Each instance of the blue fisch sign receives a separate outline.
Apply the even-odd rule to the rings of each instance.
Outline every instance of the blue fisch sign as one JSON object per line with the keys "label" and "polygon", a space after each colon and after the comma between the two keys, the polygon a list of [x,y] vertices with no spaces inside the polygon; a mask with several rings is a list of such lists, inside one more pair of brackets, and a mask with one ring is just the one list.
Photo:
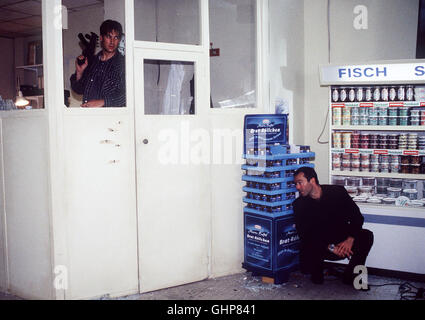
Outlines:
{"label": "blue fisch sign", "polygon": [[403,63],[399,63],[356,65],[332,65],[320,66],[320,79],[322,85],[355,84],[360,84],[365,83],[369,84],[378,83],[425,83],[425,61],[417,60],[415,62]]}

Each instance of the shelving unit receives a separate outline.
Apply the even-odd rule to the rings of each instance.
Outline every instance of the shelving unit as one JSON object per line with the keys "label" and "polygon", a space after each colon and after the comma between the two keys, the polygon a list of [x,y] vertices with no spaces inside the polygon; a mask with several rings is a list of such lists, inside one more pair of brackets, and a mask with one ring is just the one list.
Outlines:
{"label": "shelving unit", "polygon": [[[396,149],[388,143],[386,148],[380,147],[380,142],[368,144],[368,148],[347,146],[339,147],[329,146],[329,183],[342,183],[346,176],[345,185],[350,195],[355,196],[356,183],[360,183],[358,194],[363,193],[365,200],[357,199],[357,203],[364,218],[364,228],[371,230],[374,234],[374,243],[366,261],[366,267],[402,272],[406,272],[411,276],[421,278],[425,273],[425,252],[422,247],[425,236],[425,209],[423,195],[425,196],[424,188],[425,176],[422,164],[425,158],[425,150],[419,146],[419,137],[425,137],[425,125],[416,125],[419,121],[411,121],[411,110],[425,110],[425,77],[417,71],[424,67],[424,60],[404,60],[380,63],[340,65],[328,65],[320,66],[321,86],[329,86],[329,134],[332,140],[334,133],[350,132],[361,135],[377,138],[387,135],[389,140],[396,136],[417,134],[418,144],[416,148],[400,148],[400,140]],[[418,93],[412,101],[372,101],[369,95],[366,103],[362,98],[352,103],[353,96],[347,96],[344,102],[333,100],[332,88],[367,88],[398,87],[403,86],[419,87]],[[388,115],[398,107],[397,122],[390,118],[395,125],[380,125],[372,120],[347,123],[348,113],[342,125],[333,122],[333,112],[335,108],[369,108],[380,109],[388,108]],[[364,168],[351,165],[349,169],[345,166],[340,170],[334,170],[331,160],[339,158],[336,154],[345,155],[345,160],[362,162],[363,155],[370,155],[368,159],[381,160],[386,156],[391,160],[396,159],[405,160],[409,155],[410,164],[416,168],[409,173],[393,172],[380,165],[377,173],[375,167]],[[406,186],[417,179],[417,188],[418,200],[413,200],[414,196],[406,202],[401,200],[403,196],[408,194],[408,189],[391,187],[391,191],[381,184],[379,190],[387,190],[380,203],[374,203],[369,193],[362,191],[363,178],[368,183],[375,177],[373,188],[377,191],[371,196],[379,200],[376,194],[378,190],[378,181],[402,182]],[[402,197],[394,196],[394,189],[402,189]],[[349,76],[347,70],[355,70],[360,72],[354,76]],[[420,171],[416,174],[418,163],[413,161],[419,159]],[[376,71],[372,76],[363,70]],[[405,116],[409,116],[409,122],[405,126]],[[356,154],[356,158],[348,157],[349,153]],[[400,114],[407,109],[409,114]],[[364,109],[362,115],[374,113],[372,112],[364,113]],[[349,180],[352,185],[348,185]]]}

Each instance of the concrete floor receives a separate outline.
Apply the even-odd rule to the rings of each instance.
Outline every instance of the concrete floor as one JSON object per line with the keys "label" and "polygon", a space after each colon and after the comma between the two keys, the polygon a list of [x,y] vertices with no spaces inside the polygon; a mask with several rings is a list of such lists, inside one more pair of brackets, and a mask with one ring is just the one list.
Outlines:
{"label": "concrete floor", "polygon": [[[369,275],[370,290],[365,292],[356,290],[352,287],[345,285],[335,276],[326,275],[323,286],[314,284],[310,281],[310,277],[299,272],[294,272],[290,275],[289,282],[278,285],[266,283],[262,281],[261,277],[254,277],[249,273],[242,273],[198,282],[148,293],[133,295],[115,299],[122,300],[400,300],[399,285],[408,281],[398,279],[381,277]],[[408,282],[416,287],[425,287],[425,283]],[[108,297],[103,297],[103,299],[108,299]]]}
{"label": "concrete floor", "polygon": [[[325,280],[323,285],[318,285],[311,283],[309,276],[298,272],[291,273],[288,283],[278,285],[266,283],[262,281],[261,277],[254,277],[249,273],[242,273],[198,282],[142,294],[133,295],[125,297],[113,298],[105,296],[95,300],[400,300],[401,296],[399,292],[399,288],[400,284],[408,282],[418,288],[425,287],[425,283],[413,282],[399,279],[380,277],[369,274],[370,291],[364,292],[356,290],[352,287],[343,284],[339,279],[334,276],[326,275]],[[0,294],[0,300],[17,300],[21,298],[6,294]]]}

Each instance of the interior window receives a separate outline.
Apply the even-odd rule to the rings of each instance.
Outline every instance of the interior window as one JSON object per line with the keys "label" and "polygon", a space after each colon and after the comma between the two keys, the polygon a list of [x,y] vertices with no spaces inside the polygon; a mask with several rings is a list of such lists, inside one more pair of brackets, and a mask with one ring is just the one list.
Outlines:
{"label": "interior window", "polygon": [[256,0],[215,0],[209,2],[210,38],[210,43],[211,47],[210,54],[211,94],[211,103],[213,108],[251,108],[256,107],[257,94],[256,87]]}
{"label": "interior window", "polygon": [[0,2],[0,47],[2,52],[0,61],[2,73],[0,79],[0,110],[27,109],[39,109],[44,108],[43,54],[42,24],[41,13],[41,5],[40,1],[25,0],[26,1],[10,0]]}
{"label": "interior window", "polygon": [[194,62],[156,60],[144,60],[144,81],[145,115],[186,115],[195,113],[195,91]]}
{"label": "interior window", "polygon": [[134,0],[135,30],[135,40],[196,45],[200,45],[200,31],[199,0]]}
{"label": "interior window", "polygon": [[[126,107],[125,72],[125,47],[124,0],[107,1],[95,0],[62,0],[64,28],[63,32],[64,92],[64,101],[66,106],[72,108],[121,107]],[[103,30],[101,35],[101,25]]]}

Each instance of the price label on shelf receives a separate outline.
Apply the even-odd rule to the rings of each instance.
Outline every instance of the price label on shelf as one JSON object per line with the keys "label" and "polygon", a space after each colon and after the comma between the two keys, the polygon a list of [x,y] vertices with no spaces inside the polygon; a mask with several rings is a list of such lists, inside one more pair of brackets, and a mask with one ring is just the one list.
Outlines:
{"label": "price label on shelf", "polygon": [[422,104],[420,102],[416,101],[405,101],[404,104],[404,106],[409,107],[418,107]]}
{"label": "price label on shelf", "polygon": [[374,105],[376,107],[389,107],[389,103],[387,102],[375,102]]}
{"label": "price label on shelf", "polygon": [[403,153],[403,151],[398,149],[396,150],[388,150],[388,155],[402,155]]}
{"label": "price label on shelf", "polygon": [[345,153],[354,154],[355,154],[359,153],[359,149],[345,149]]}
{"label": "price label on shelf", "polygon": [[350,103],[345,103],[345,106],[348,107],[359,107],[360,103],[356,102],[348,102]]}
{"label": "price label on shelf", "polygon": [[410,155],[417,156],[419,155],[419,151],[417,150],[403,150],[403,155]]}
{"label": "price label on shelf", "polygon": [[381,150],[373,150],[373,154],[378,155],[387,155],[389,154],[389,150],[383,149],[379,149]]}

